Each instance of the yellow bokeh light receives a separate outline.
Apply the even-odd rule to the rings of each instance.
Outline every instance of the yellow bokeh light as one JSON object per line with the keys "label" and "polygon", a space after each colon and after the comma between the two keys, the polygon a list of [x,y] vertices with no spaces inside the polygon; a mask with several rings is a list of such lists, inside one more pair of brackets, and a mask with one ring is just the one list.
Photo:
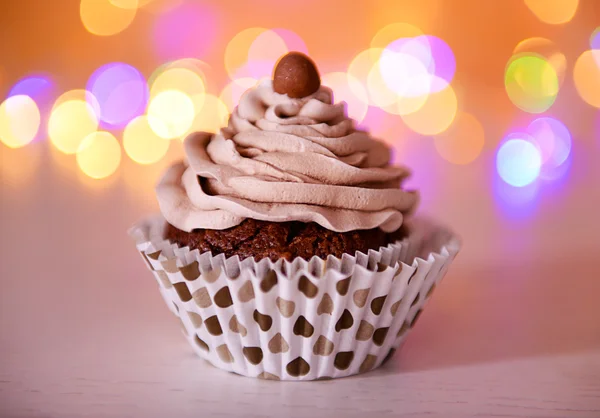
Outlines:
{"label": "yellow bokeh light", "polygon": [[379,67],[379,61],[371,69],[367,78],[367,89],[372,103],[376,106],[383,108],[391,106],[398,100],[398,96],[396,93],[389,89],[382,76]]}
{"label": "yellow bokeh light", "polygon": [[147,5],[154,0],[108,0],[111,4],[117,7],[124,9],[136,9],[141,8]]}
{"label": "yellow bokeh light", "polygon": [[188,132],[189,133],[201,131],[214,133],[218,132],[220,128],[226,126],[229,116],[229,110],[223,101],[214,95],[207,94],[205,98],[204,104],[200,112],[196,115]]}
{"label": "yellow bokeh light", "polygon": [[127,28],[133,21],[136,15],[137,7],[137,0],[117,0],[123,4],[129,4],[128,8],[120,7],[114,4],[109,0],[81,0],[80,7],[80,14],[81,20],[84,26],[90,33],[101,36],[110,36],[121,32]]}
{"label": "yellow bokeh light", "polygon": [[267,30],[267,31],[260,33],[252,43],[248,50],[248,60],[267,61],[277,61],[280,57],[288,52],[287,46],[284,40],[275,32],[271,30]]}
{"label": "yellow bokeh light", "polygon": [[573,75],[576,88],[581,98],[587,103],[597,108],[600,108],[600,50],[587,50],[577,60],[574,67]]}
{"label": "yellow bokeh light", "polygon": [[40,126],[40,112],[35,102],[31,97],[24,95],[17,95],[7,98],[0,106],[0,141],[11,148],[17,148],[22,147],[30,143],[36,136]]}
{"label": "yellow bokeh light", "polygon": [[463,112],[459,112],[451,126],[446,131],[435,136],[434,143],[439,154],[448,161],[454,164],[464,165],[472,162],[480,155],[484,145],[485,139],[484,129],[477,119],[473,115]]}
{"label": "yellow bokeh light", "polygon": [[334,98],[335,102],[343,101],[347,103],[347,109],[348,115],[359,123],[363,121],[368,110],[368,95],[366,90],[358,80],[351,75],[341,72],[335,72],[322,75],[322,84],[332,89],[334,93]]}
{"label": "yellow bokeh light", "polygon": [[264,28],[254,27],[243,30],[231,39],[226,48],[224,58],[225,68],[230,77],[234,78],[236,73],[247,63],[250,48],[259,35],[268,30]]}
{"label": "yellow bokeh light", "polygon": [[167,90],[159,93],[150,101],[147,113],[149,117],[149,123],[153,131],[162,138],[169,139],[179,137],[186,133],[192,124],[196,113],[192,99],[181,91],[175,90]]}
{"label": "yellow bokeh light", "polygon": [[62,152],[68,154],[72,154],[76,152],[83,139],[98,129],[98,120],[92,107],[89,103],[83,100],[72,99],[72,100],[63,101],[59,104],[54,106],[48,122],[48,133],[50,140],[55,147]]}
{"label": "yellow bokeh light", "polygon": [[423,32],[417,27],[407,23],[398,22],[387,25],[377,32],[377,33],[373,38],[371,42],[371,48],[384,48],[394,41],[401,38],[411,38],[423,35]]}
{"label": "yellow bokeh light", "polygon": [[63,103],[69,101],[82,101],[86,102],[90,105],[93,110],[95,115],[99,120],[100,114],[100,106],[95,96],[90,92],[86,90],[82,89],[76,89],[74,90],[70,90],[62,94],[57,98],[53,104],[52,110],[59,106]]}
{"label": "yellow bokeh light", "polygon": [[183,3],[183,0],[140,0],[140,4],[139,7],[144,9],[144,11],[149,12],[156,15],[164,13],[175,8],[179,6]]}
{"label": "yellow bokeh light", "polygon": [[424,106],[427,101],[429,94],[423,94],[418,96],[410,97],[404,96],[398,97],[396,102],[393,105],[383,108],[386,112],[393,114],[400,115],[408,115],[416,112]]}
{"label": "yellow bokeh light", "polygon": [[[360,95],[362,90],[366,87],[368,88],[368,80],[380,58],[383,51],[383,48],[372,48],[363,51],[355,56],[348,67],[347,73],[359,82],[363,88],[358,88],[356,84],[352,83],[350,87],[356,95]],[[371,82],[373,88],[377,87],[379,83],[383,83],[381,75],[373,74]],[[368,104],[376,105],[373,99],[369,97]]]}
{"label": "yellow bokeh light", "polygon": [[221,92],[219,98],[226,106],[230,113],[238,105],[241,97],[245,91],[255,86],[259,81],[251,77],[247,77],[234,80],[227,85]]}
{"label": "yellow bokeh light", "polygon": [[446,130],[452,123],[456,115],[457,109],[457,99],[453,87],[449,86],[439,92],[431,93],[421,108],[415,112],[408,114],[402,116],[403,121],[413,131],[423,135],[437,135]]}
{"label": "yellow bokeh light", "polygon": [[161,75],[164,72],[171,69],[185,69],[189,70],[201,78],[205,86],[207,85],[207,73],[211,71],[212,67],[205,62],[194,58],[184,58],[166,63],[157,68],[149,78],[148,82],[151,86],[157,77]]}
{"label": "yellow bokeh light", "polygon": [[108,177],[116,171],[121,161],[121,148],[116,138],[111,134],[107,132],[94,132],[86,137],[82,142],[77,150],[76,159],[78,165],[82,172],[88,176],[95,179],[100,179]]}
{"label": "yellow bokeh light", "polygon": [[379,61],[374,64],[367,78],[367,89],[372,103],[377,106],[383,108],[392,106],[398,99],[398,95],[388,87],[383,78],[379,65]]}
{"label": "yellow bokeh light", "polygon": [[152,99],[162,92],[170,90],[174,90],[182,92],[192,100],[194,107],[194,112],[197,113],[202,107],[204,101],[205,89],[205,85],[201,76],[189,69],[173,67],[174,68],[168,68],[157,76],[152,83],[150,91],[150,98]]}
{"label": "yellow bokeh light", "polygon": [[559,83],[559,86],[563,84],[566,72],[567,62],[565,55],[560,51],[555,43],[548,39],[540,37],[533,37],[521,41],[514,49],[513,54],[518,56],[525,55],[540,55],[546,59],[549,64],[553,67],[557,75]]}
{"label": "yellow bokeh light", "polygon": [[559,88],[558,76],[553,66],[541,55],[528,53],[513,56],[506,67],[505,76],[505,88],[510,99],[520,109],[530,113],[541,113],[549,109],[555,101]]}
{"label": "yellow bokeh light", "polygon": [[[143,115],[132,120],[125,128],[123,134],[123,146],[126,153],[132,160],[140,164],[152,164],[162,159],[167,152],[171,141],[160,137],[152,129],[148,117]],[[161,120],[153,121],[153,125],[161,124]]]}
{"label": "yellow bokeh light", "polygon": [[527,6],[542,22],[550,24],[562,24],[571,21],[577,10],[579,4],[579,0],[524,0]]}

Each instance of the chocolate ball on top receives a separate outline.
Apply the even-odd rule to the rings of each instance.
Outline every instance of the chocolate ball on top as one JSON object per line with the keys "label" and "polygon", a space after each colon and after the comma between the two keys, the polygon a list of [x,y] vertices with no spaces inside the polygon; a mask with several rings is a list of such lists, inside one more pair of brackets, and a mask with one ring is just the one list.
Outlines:
{"label": "chocolate ball on top", "polygon": [[273,73],[273,87],[274,91],[280,94],[286,94],[291,98],[300,98],[308,96],[318,91],[321,84],[319,73],[313,61],[307,56],[299,52],[290,52],[279,59]]}

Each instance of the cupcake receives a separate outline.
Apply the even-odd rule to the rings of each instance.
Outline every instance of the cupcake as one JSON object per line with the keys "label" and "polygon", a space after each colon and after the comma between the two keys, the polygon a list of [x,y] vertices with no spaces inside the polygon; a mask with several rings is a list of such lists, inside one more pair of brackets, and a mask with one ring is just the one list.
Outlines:
{"label": "cupcake", "polygon": [[411,173],[406,167],[390,165],[390,148],[356,126],[346,113],[345,103],[335,103],[330,89],[322,85],[314,62],[301,53],[290,53],[280,59],[271,78],[244,93],[229,120],[228,126],[216,134],[196,132],[185,139],[186,160],[171,166],[156,187],[161,214],[142,221],[131,229],[139,251],[156,278],[168,307],[182,322],[184,334],[196,352],[217,367],[246,376],[277,380],[309,380],[343,377],[372,370],[382,364],[401,345],[459,248],[458,241],[449,230],[431,221],[412,216],[418,204],[418,191],[403,189],[403,182]]}

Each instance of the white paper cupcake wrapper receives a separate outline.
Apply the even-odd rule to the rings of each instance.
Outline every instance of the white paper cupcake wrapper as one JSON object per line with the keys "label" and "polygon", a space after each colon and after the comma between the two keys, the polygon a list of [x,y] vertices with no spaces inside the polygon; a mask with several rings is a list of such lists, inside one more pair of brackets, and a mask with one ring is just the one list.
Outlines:
{"label": "white paper cupcake wrapper", "polygon": [[165,220],[159,216],[137,224],[130,232],[137,242],[137,248],[158,281],[160,290],[169,309],[181,319],[186,337],[198,355],[221,369],[246,376],[277,380],[309,380],[344,377],[374,369],[383,363],[402,343],[408,331],[413,327],[427,300],[445,273],[460,247],[458,239],[445,229],[425,220],[412,221],[410,236],[402,241],[365,254],[358,252],[355,257],[345,254],[341,259],[331,256],[326,261],[314,256],[309,262],[297,257],[291,262],[280,260],[274,263],[267,258],[255,263],[253,258],[240,261],[238,257],[215,256],[175,245],[164,239]]}

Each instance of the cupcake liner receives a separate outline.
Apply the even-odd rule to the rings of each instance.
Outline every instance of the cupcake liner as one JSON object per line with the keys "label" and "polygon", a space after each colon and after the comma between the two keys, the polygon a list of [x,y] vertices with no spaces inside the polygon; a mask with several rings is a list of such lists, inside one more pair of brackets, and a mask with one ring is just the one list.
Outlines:
{"label": "cupcake liner", "polygon": [[165,220],[159,216],[140,223],[129,232],[137,241],[137,248],[155,277],[167,306],[182,322],[184,334],[198,355],[221,369],[246,376],[277,380],[309,380],[344,377],[371,370],[382,364],[401,344],[421,313],[424,305],[443,276],[459,249],[459,241],[451,232],[427,220],[419,219],[412,222],[409,237],[388,246],[351,256],[320,258],[271,261],[267,258],[257,262],[252,258],[241,260],[237,256],[226,259],[223,254],[215,256],[175,245],[164,239]]}

